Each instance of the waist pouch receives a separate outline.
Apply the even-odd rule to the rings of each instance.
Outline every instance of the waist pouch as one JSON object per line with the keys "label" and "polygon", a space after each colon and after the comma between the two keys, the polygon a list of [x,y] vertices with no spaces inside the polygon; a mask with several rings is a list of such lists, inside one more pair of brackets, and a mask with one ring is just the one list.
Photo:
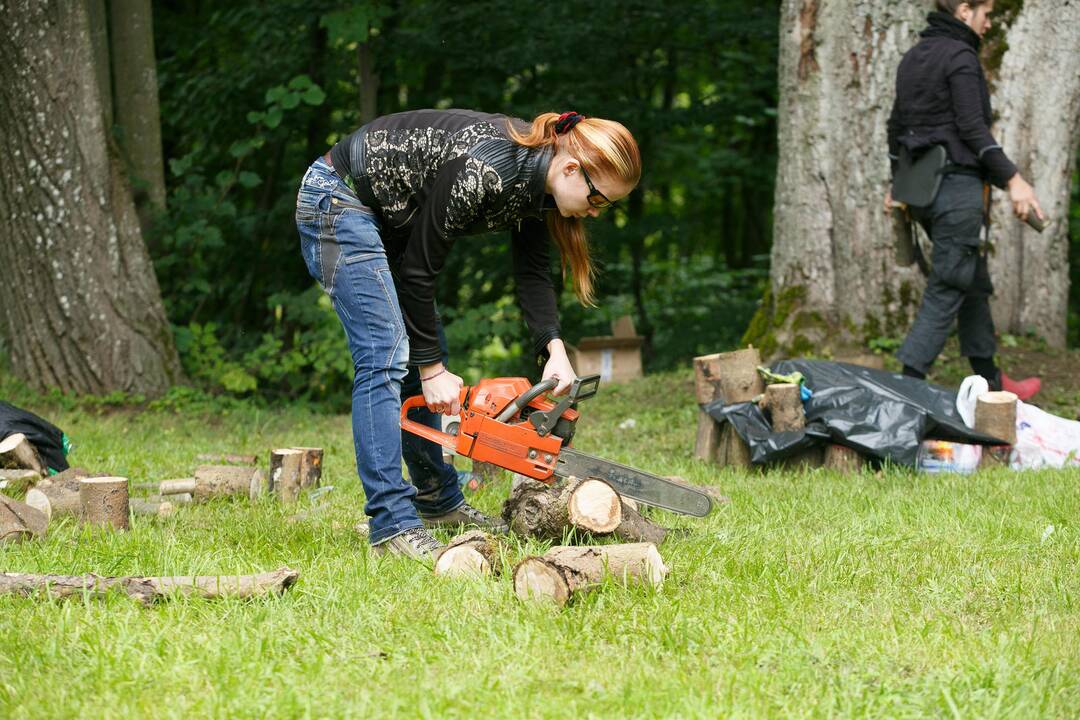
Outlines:
{"label": "waist pouch", "polygon": [[922,208],[931,205],[937,194],[948,165],[948,158],[944,145],[933,145],[917,158],[913,159],[910,151],[905,147],[901,147],[897,170],[893,177],[892,196],[895,201],[906,203],[910,207]]}

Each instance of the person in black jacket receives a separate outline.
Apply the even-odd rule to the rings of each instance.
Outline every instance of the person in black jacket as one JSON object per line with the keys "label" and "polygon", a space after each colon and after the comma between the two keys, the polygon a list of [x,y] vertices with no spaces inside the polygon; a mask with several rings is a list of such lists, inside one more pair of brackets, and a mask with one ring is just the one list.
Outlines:
{"label": "person in black jacket", "polygon": [[[558,378],[555,394],[564,394],[576,377],[560,336],[556,298],[550,272],[549,239],[560,252],[564,275],[569,268],[575,293],[583,304],[593,304],[593,274],[582,219],[595,216],[632,191],[641,176],[640,154],[632,135],[619,123],[573,113],[544,113],[530,122],[504,116],[464,110],[420,110],[377,118],[342,140],[309,167],[298,192],[296,219],[307,269],[329,295],[345,330],[354,363],[352,419],[358,471],[366,493],[370,542],[377,551],[424,557],[441,546],[424,528],[473,524],[503,532],[505,525],[466,504],[453,467],[443,462],[440,446],[399,430],[402,398],[422,394],[427,406],[411,412],[409,418],[438,429],[441,414],[457,415],[462,379],[448,370],[446,344],[435,303],[436,280],[457,238],[510,229],[516,294],[538,355],[546,358],[542,378]],[[411,484],[402,479],[401,457],[408,467]]]}
{"label": "person in black jacket", "polygon": [[[1032,212],[1044,217],[1034,192],[991,135],[992,112],[987,84],[978,56],[981,39],[990,26],[994,0],[937,0],[937,12],[931,12],[919,42],[905,54],[897,70],[895,102],[888,123],[888,143],[894,171],[902,148],[916,158],[933,145],[945,145],[949,163],[935,199],[929,207],[909,208],[933,241],[932,267],[918,315],[897,355],[906,375],[924,378],[957,321],[962,355],[968,357],[973,371],[987,379],[992,389],[1007,389],[1026,399],[1039,390],[1038,378],[1015,382],[998,369],[994,360],[996,346],[989,302],[992,289],[985,253],[981,251],[989,199],[987,183],[1008,190],[1015,214],[1023,220]],[[885,198],[885,211],[889,213],[893,205],[890,189]]]}

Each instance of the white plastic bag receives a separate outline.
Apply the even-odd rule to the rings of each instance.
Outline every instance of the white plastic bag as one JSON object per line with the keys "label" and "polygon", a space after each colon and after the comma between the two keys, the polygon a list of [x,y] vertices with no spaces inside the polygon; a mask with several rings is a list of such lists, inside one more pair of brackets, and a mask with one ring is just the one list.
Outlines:
{"label": "white plastic bag", "polygon": [[[1018,401],[1016,431],[1017,440],[1010,458],[1010,466],[1014,469],[1027,469],[1050,467],[1080,466],[1080,422],[1058,417],[1031,405]],[[987,381],[979,375],[966,377],[957,395],[957,409],[966,424],[974,429],[975,405],[978,397],[989,390]]]}

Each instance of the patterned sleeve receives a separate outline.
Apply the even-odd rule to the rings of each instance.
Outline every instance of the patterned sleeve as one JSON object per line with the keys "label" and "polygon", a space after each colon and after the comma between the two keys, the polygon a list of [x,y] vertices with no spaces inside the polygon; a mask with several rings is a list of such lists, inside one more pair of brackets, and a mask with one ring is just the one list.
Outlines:
{"label": "patterned sleeve", "polygon": [[474,158],[461,156],[445,164],[433,182],[424,204],[419,210],[398,270],[398,292],[410,344],[410,365],[425,365],[438,362],[441,358],[436,326],[435,291],[436,277],[443,267],[455,236],[464,232],[481,216],[487,202],[502,192],[502,182],[497,172],[488,165]]}

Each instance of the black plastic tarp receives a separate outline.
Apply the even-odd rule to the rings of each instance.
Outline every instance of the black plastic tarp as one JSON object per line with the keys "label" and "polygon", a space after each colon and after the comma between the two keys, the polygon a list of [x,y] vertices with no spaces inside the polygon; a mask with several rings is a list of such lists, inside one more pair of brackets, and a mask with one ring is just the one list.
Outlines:
{"label": "black plastic tarp", "polygon": [[61,430],[42,418],[32,413],[0,400],[0,440],[17,433],[22,433],[37,450],[48,468],[58,472],[68,469],[69,465],[66,459],[64,435]]}
{"label": "black plastic tarp", "polygon": [[924,381],[899,374],[844,363],[806,360],[786,360],[769,368],[775,373],[785,375],[799,371],[813,395],[803,403],[807,421],[806,430],[794,432],[773,432],[763,412],[752,402],[725,405],[720,401],[706,405],[705,410],[719,422],[731,422],[740,436],[750,445],[752,463],[761,464],[780,460],[812,446],[831,443],[847,446],[868,457],[914,467],[920,442],[929,438],[979,444],[1001,444],[1000,440],[977,433],[965,425],[955,406],[956,392]]}

